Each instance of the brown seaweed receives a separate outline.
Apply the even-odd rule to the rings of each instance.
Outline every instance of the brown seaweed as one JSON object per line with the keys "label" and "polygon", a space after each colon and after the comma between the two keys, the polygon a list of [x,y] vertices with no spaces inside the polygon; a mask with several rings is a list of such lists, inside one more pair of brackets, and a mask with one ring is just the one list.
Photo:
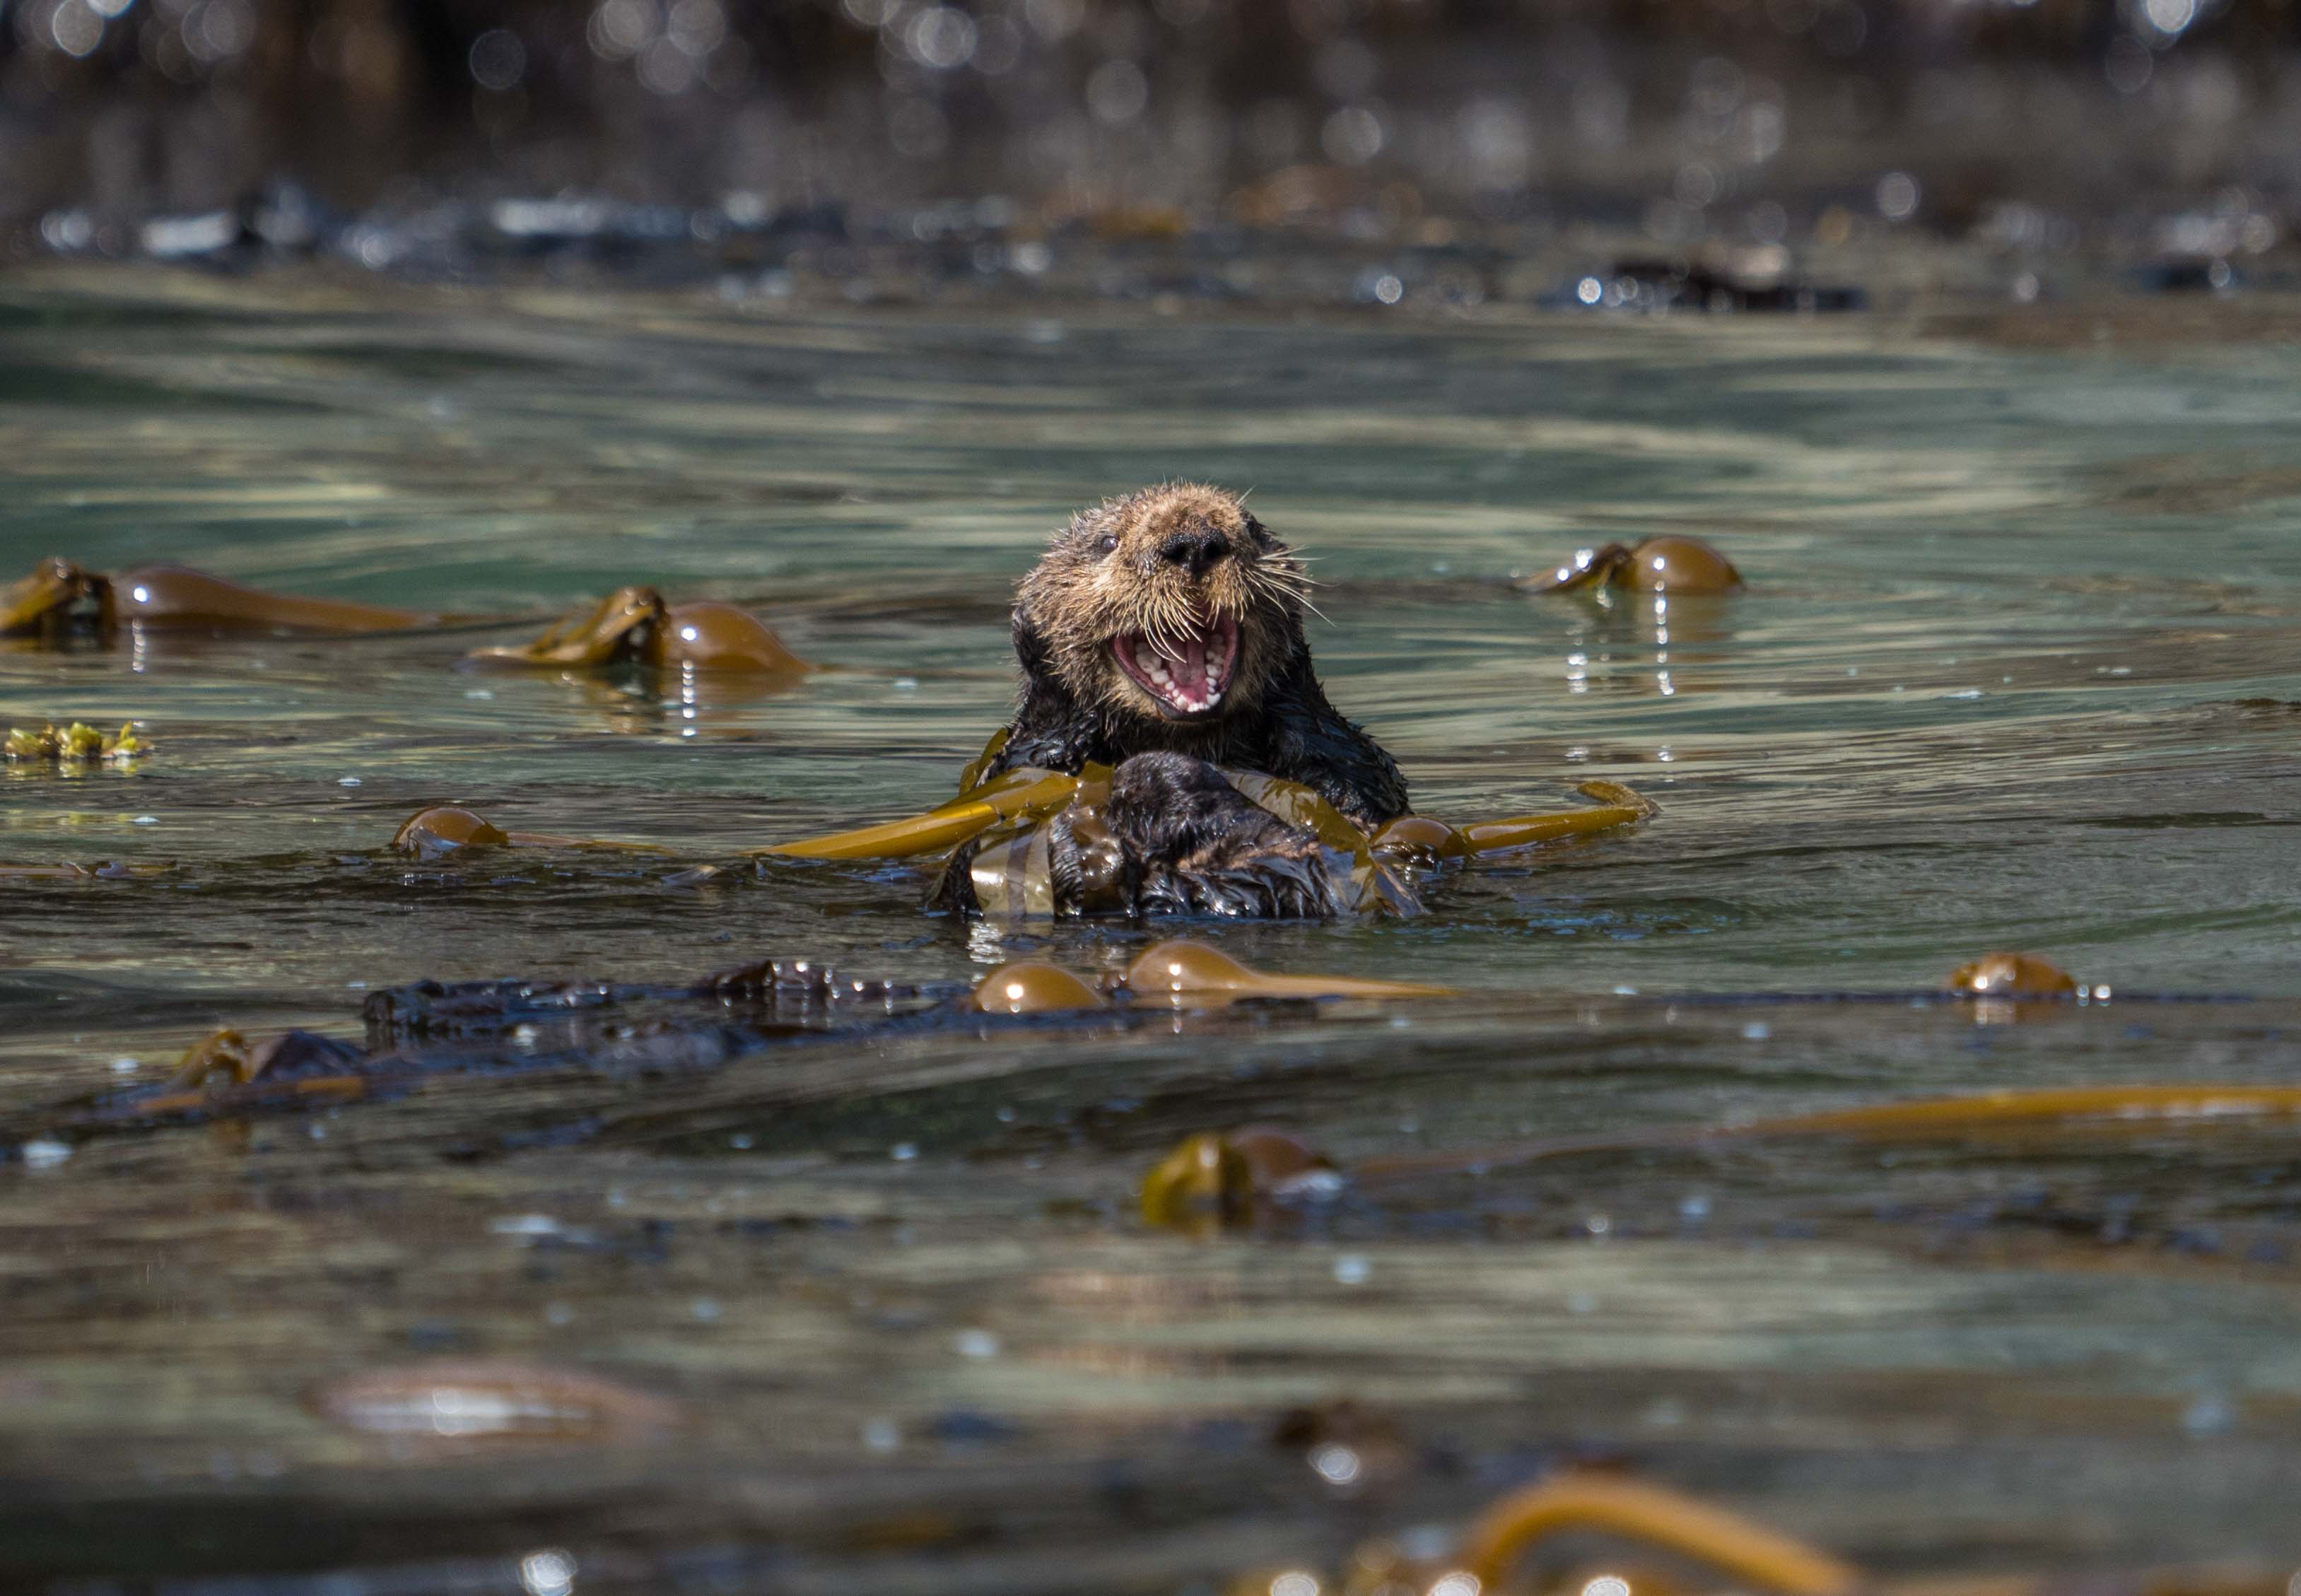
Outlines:
{"label": "brown seaweed", "polygon": [[108,636],[117,623],[110,579],[86,571],[57,556],[46,560],[27,577],[0,588],[0,637],[35,639],[52,648],[77,637]]}
{"label": "brown seaweed", "polygon": [[120,621],[163,628],[307,631],[327,633],[350,633],[401,630],[438,624],[443,618],[434,614],[352,601],[281,595],[261,591],[197,570],[172,564],[155,564],[127,568],[110,578],[114,612]]}
{"label": "brown seaweed", "polygon": [[[1807,1137],[1904,1141],[2032,1131],[2061,1141],[2082,1132],[2215,1127],[2238,1123],[2301,1119],[2301,1087],[2236,1083],[2178,1083],[2009,1090],[1872,1105],[1726,1125],[1703,1124],[1625,1134],[1561,1138],[1365,1158],[1346,1172],[1351,1182],[1364,1186],[1499,1169],[1569,1157]],[[1147,1173],[1139,1193],[1143,1216],[1153,1225],[1203,1231],[1210,1218],[1227,1227],[1251,1223],[1262,1201],[1284,1196],[1284,1181],[1272,1179],[1233,1137],[1202,1133],[1187,1138]]]}
{"label": "brown seaweed", "polygon": [[2051,998],[2076,995],[2079,983],[2053,963],[2037,956],[2024,953],[1998,951],[1958,967],[1948,980],[1952,990],[1978,997]]}
{"label": "brown seaweed", "polygon": [[1604,586],[1625,591],[1688,597],[1725,595],[1739,590],[1745,585],[1737,569],[1722,554],[1703,540],[1679,535],[1664,535],[1647,539],[1632,547],[1616,543],[1577,550],[1565,564],[1520,583],[1527,591],[1540,594],[1594,590]]}
{"label": "brown seaweed", "polygon": [[715,601],[696,601],[673,606],[653,587],[632,586],[616,590],[590,609],[573,612],[526,645],[482,648],[465,657],[467,664],[579,670],[631,667],[797,679],[816,667],[791,654],[763,623],[735,606]]}
{"label": "brown seaweed", "polygon": [[51,557],[24,579],[0,589],[0,637],[28,638],[51,648],[76,641],[108,642],[124,623],[146,629],[351,633],[408,629],[440,623],[440,615],[360,602],[268,593],[189,567],[162,564],[136,566],[109,575],[89,572],[59,557]]}
{"label": "brown seaweed", "polygon": [[1468,1588],[1499,1588],[1527,1550],[1562,1533],[1597,1532],[1636,1541],[1707,1564],[1741,1587],[1777,1592],[1781,1596],[1842,1596],[1863,1584],[1860,1572],[1838,1558],[1715,1506],[1651,1483],[1607,1475],[1579,1473],[1548,1480],[1505,1497],[1488,1508],[1473,1525],[1459,1554],[1460,1564],[1477,1583]]}
{"label": "brown seaweed", "polygon": [[462,851],[501,848],[549,849],[605,849],[665,855],[671,851],[653,844],[576,837],[555,833],[507,831],[465,807],[450,805],[428,806],[406,820],[392,838],[392,850],[413,858],[434,860]]}

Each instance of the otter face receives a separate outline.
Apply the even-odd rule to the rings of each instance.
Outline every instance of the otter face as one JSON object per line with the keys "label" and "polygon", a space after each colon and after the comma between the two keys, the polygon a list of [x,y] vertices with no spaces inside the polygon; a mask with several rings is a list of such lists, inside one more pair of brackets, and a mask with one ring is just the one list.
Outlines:
{"label": "otter face", "polygon": [[1137,722],[1211,723],[1254,709],[1267,683],[1301,644],[1304,572],[1286,547],[1270,535],[1234,496],[1213,487],[1170,482],[1082,512],[1060,534],[1020,588],[1017,610],[1017,643],[1027,673],[1050,673],[1077,701]]}

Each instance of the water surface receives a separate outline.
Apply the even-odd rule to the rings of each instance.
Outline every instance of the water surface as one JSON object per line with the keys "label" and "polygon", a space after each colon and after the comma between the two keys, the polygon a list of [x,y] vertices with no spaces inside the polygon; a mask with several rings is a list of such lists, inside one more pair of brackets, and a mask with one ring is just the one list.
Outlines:
{"label": "water surface", "polygon": [[[1158,316],[1146,310],[745,312],[692,298],[172,279],[117,272],[0,286],[0,574],[54,552],[97,570],[177,559],[259,586],[457,612],[455,631],[349,639],[136,638],[104,652],[0,652],[0,723],[141,720],[159,752],[131,773],[5,772],[0,863],[169,862],[156,877],[9,886],[0,910],[0,1114],[31,1138],[69,1101],[146,1080],[214,1025],[356,1033],[366,993],[412,980],[547,974],[674,982],[774,954],[910,982],[957,983],[1020,951],[1112,967],[1156,933],[1124,924],[998,927],[927,916],[904,869],[796,864],[679,885],[680,865],[940,802],[1009,702],[1011,585],[1076,505],[1176,474],[1251,489],[1260,517],[1315,556],[1329,692],[1398,754],[1423,811],[1462,821],[1555,806],[1584,778],[1627,781],[1664,806],[1637,833],[1496,862],[1442,888],[1418,920],[1196,929],[1254,964],[1448,982],[1463,1001],[838,1037],[665,1075],[598,1061],[437,1080],[390,1102],[86,1140],[63,1162],[0,1164],[0,1457],[11,1581],[278,1579],[231,1589],[507,1589],[520,1556],[565,1546],[590,1589],[1177,1591],[1410,1525],[1459,1523],[1498,1489],[1566,1461],[1604,1458],[1732,1502],[1883,1570],[1934,1573],[2290,1560],[2301,1365],[2290,1348],[2301,1204],[2290,1139],[2264,1132],[1608,1153],[1387,1190],[1213,1243],[1150,1234],[1131,1213],[1141,1171],[1182,1132],[1275,1119],[1350,1157],[1713,1122],[2002,1085],[2296,1078],[2300,564],[2291,548],[2301,355],[2246,338],[2137,354],[1932,339],[1894,320]],[[607,1376],[682,1405],[679,1437],[446,1449],[348,1431],[312,1400],[331,1376],[448,1355],[518,1358]],[[787,691],[460,672],[457,656],[631,581],[751,605],[823,672]],[[1711,537],[1751,579],[1744,597],[1669,606],[1525,597],[1509,581],[1584,544],[1666,530]],[[412,865],[385,848],[399,819],[443,800],[515,827],[659,843],[676,856],[525,855]],[[1917,995],[1991,946],[2032,948],[2119,995],[2000,1024]],[[1393,1463],[1338,1491],[1270,1434],[1284,1410],[1349,1399],[1399,1437]]]}

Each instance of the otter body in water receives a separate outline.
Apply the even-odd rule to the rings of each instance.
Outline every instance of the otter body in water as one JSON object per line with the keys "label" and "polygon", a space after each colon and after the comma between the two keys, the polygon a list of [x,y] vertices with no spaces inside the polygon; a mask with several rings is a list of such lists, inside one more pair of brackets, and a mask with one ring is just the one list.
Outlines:
{"label": "otter body in water", "polygon": [[[1050,874],[1057,910],[1315,916],[1337,912],[1316,836],[1255,805],[1217,766],[1259,772],[1308,786],[1368,832],[1409,812],[1407,787],[1393,757],[1330,705],[1314,671],[1303,629],[1305,574],[1296,558],[1229,493],[1209,486],[1168,482],[1078,514],[1020,585],[1012,629],[1024,684],[1006,741],[979,778],[1025,766],[1077,773],[1090,764],[1116,767],[1100,812],[1059,818],[1050,830]],[[942,907],[976,909],[971,844],[954,856],[933,898]]]}

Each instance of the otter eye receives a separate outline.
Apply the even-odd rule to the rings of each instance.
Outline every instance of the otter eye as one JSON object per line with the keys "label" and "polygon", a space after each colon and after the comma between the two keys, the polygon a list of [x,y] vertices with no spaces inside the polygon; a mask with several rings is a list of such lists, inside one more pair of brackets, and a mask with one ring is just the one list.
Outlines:
{"label": "otter eye", "polygon": [[1100,554],[1108,555],[1117,551],[1120,539],[1116,533],[1108,533],[1098,539],[1097,547]]}

